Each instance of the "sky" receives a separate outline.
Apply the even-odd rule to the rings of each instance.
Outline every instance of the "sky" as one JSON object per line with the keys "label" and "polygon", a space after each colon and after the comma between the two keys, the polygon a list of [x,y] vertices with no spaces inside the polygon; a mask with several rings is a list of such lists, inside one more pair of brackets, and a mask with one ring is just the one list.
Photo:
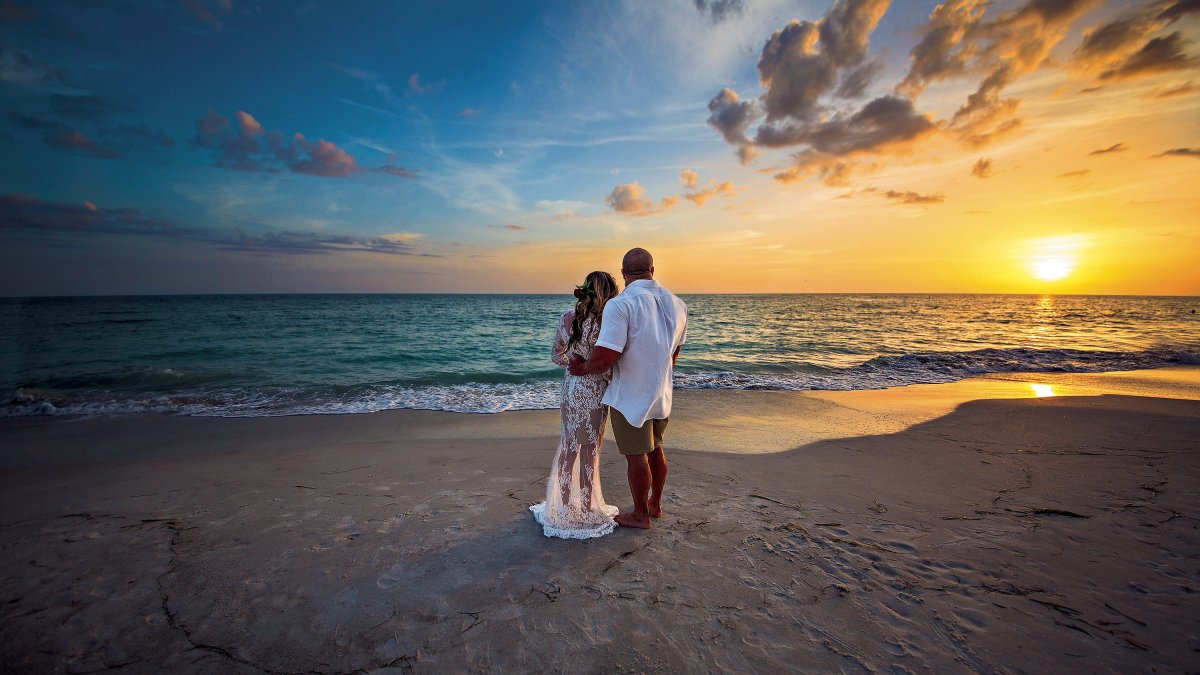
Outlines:
{"label": "sky", "polygon": [[678,293],[1062,293],[1200,295],[1200,1],[950,0],[945,2],[720,0],[492,2],[269,2],[214,0],[80,2],[0,0],[0,294],[10,296],[116,294],[350,292],[567,293],[593,269],[618,273],[622,253],[637,245],[652,251],[659,280]]}

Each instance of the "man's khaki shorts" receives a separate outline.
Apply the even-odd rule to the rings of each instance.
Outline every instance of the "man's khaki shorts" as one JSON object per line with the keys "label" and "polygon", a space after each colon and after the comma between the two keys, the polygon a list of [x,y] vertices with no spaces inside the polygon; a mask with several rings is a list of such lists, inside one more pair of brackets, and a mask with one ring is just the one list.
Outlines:
{"label": "man's khaki shorts", "polygon": [[618,449],[622,455],[638,455],[650,453],[656,448],[662,447],[664,433],[669,419],[648,419],[640,428],[632,426],[617,409],[609,407],[611,424]]}

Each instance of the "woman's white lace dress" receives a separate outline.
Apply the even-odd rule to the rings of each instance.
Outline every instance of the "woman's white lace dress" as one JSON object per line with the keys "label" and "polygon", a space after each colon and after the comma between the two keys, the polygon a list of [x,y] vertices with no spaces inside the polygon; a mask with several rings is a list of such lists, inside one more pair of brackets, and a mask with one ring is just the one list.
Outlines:
{"label": "woman's white lace dress", "polygon": [[[604,536],[617,526],[613,518],[618,512],[617,508],[606,504],[603,497],[599,469],[599,453],[607,417],[607,409],[601,402],[609,381],[609,373],[574,376],[568,371],[564,376],[560,396],[561,434],[548,481],[546,501],[529,507],[546,535],[571,539],[584,539]],[[565,368],[573,354],[587,359],[599,333],[599,322],[589,316],[583,322],[581,339],[567,351],[575,312],[569,309],[563,316],[558,327],[552,353],[552,361]]]}

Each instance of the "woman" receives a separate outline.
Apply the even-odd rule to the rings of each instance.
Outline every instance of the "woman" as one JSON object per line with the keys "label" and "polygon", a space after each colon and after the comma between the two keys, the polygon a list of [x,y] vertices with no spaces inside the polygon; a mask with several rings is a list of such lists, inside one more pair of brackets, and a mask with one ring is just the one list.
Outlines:
{"label": "woman", "polygon": [[[613,530],[618,509],[604,503],[599,472],[599,453],[607,417],[607,408],[601,404],[611,373],[574,376],[568,372],[564,376],[560,396],[561,434],[548,482],[546,502],[529,507],[546,535],[572,539],[583,539],[603,536]],[[617,294],[616,280],[607,272],[595,271],[588,275],[584,284],[575,289],[576,302],[574,308],[564,313],[559,323],[551,357],[557,365],[566,368],[572,355],[587,358],[599,334],[603,309],[606,302]]]}

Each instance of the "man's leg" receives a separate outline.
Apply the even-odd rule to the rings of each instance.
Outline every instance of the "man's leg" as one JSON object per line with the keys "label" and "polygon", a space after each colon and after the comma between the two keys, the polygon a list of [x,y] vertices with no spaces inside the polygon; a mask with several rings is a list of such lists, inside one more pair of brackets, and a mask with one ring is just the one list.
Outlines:
{"label": "man's leg", "polygon": [[648,508],[648,498],[651,487],[652,475],[647,453],[636,455],[626,455],[627,465],[627,476],[634,505],[633,513],[621,514],[615,517],[616,522],[623,527],[650,528],[651,524]]}
{"label": "man's leg", "polygon": [[659,518],[662,514],[661,505],[664,487],[667,475],[667,462],[663,448],[665,431],[669,418],[648,420],[652,427],[653,450],[648,457],[649,466],[652,476],[652,488],[648,504],[649,515],[654,518]]}
{"label": "man's leg", "polygon": [[651,517],[658,518],[662,516],[662,506],[661,506],[663,491],[667,475],[667,460],[662,446],[660,445],[647,455],[648,461],[648,468],[651,474],[651,490],[648,502],[648,512]]}
{"label": "man's leg", "polygon": [[651,528],[648,503],[652,480],[652,475],[648,455],[654,450],[653,421],[648,419],[641,427],[633,427],[619,410],[610,407],[610,420],[619,451],[627,459],[627,478],[634,504],[632,512],[618,515],[614,518],[618,524],[626,527]]}

